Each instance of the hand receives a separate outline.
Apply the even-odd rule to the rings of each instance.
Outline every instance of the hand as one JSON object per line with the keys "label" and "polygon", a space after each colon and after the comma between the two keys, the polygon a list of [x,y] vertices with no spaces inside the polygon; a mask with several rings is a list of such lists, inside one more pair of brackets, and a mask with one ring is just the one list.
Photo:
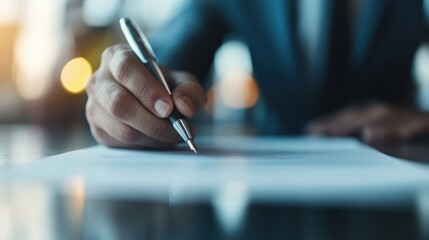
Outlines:
{"label": "hand", "polygon": [[358,135],[366,142],[406,141],[421,137],[429,134],[429,113],[417,111],[418,110],[396,107],[384,104],[379,103],[367,105],[350,107],[312,122],[307,127],[307,133],[318,135],[337,136]]}
{"label": "hand", "polygon": [[90,126],[92,134],[99,143],[113,147],[161,148],[170,147],[182,140],[166,119],[173,110],[173,101],[177,109],[186,117],[192,117],[207,103],[206,94],[193,76],[187,73],[171,71],[162,69],[172,88],[172,96],[170,96],[164,88],[150,73],[129,48],[122,44],[109,47],[104,51],[100,68],[93,74],[86,88],[88,99],[86,105],[86,116]]}

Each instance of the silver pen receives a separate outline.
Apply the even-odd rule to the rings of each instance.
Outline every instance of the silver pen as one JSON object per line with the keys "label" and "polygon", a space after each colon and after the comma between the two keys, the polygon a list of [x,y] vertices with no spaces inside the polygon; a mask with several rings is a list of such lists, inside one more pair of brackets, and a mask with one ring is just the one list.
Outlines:
{"label": "silver pen", "polygon": [[[121,18],[119,22],[120,22],[121,29],[128,43],[133,51],[155,78],[159,82],[163,85],[169,94],[170,96],[172,93],[168,84],[157,63],[156,55],[154,53],[152,48],[147,39],[136,23],[132,19],[126,18]],[[179,134],[182,138],[196,154],[198,154],[196,146],[193,141],[194,137],[188,123],[183,115],[175,108],[174,108],[172,112],[168,118],[170,122],[174,128]]]}

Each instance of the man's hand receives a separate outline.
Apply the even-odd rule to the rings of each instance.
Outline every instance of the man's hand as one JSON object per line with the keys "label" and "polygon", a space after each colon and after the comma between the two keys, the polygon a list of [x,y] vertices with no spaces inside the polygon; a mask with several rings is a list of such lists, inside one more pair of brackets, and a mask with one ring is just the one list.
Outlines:
{"label": "man's hand", "polygon": [[114,147],[129,147],[158,148],[169,147],[181,140],[179,136],[165,118],[173,111],[173,101],[177,109],[186,117],[192,117],[207,103],[206,94],[193,76],[183,72],[176,72],[163,69],[165,76],[170,83],[173,92],[171,97],[164,88],[150,73],[129,48],[124,45],[116,45],[106,49],[103,54],[100,68],[93,74],[87,86],[88,100],[86,104],[86,115],[93,135],[99,143]]}
{"label": "man's hand", "polygon": [[363,106],[351,107],[347,108],[335,113],[312,122],[307,127],[307,132],[311,134],[318,135],[336,136],[359,135],[364,141],[370,143],[388,141],[406,141],[429,135],[429,113],[421,112],[416,110],[396,107],[384,104],[377,103]]}

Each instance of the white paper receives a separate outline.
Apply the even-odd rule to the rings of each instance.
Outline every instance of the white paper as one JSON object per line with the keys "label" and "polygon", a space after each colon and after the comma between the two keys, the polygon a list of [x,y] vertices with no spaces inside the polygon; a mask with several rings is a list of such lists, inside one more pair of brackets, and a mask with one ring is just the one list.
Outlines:
{"label": "white paper", "polygon": [[195,201],[211,199],[219,199],[246,199],[254,201],[292,202],[324,204],[380,204],[384,205],[414,202],[416,193],[424,186],[429,186],[429,177],[425,170],[414,164],[387,156],[352,139],[299,137],[287,138],[240,138],[203,138],[196,141],[200,152],[198,156],[184,146],[172,151],[151,151],[115,149],[98,146],[58,155],[44,159],[35,164],[22,168],[13,169],[1,179],[6,180],[27,179],[44,181],[66,189],[69,183],[77,177],[83,180],[87,196],[125,198],[156,198],[167,199],[172,203],[186,201]]}

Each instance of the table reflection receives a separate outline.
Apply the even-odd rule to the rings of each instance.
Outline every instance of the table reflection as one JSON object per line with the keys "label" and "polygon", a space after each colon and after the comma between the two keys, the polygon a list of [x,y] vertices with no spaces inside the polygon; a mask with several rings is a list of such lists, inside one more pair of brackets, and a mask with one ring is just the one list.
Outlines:
{"label": "table reflection", "polygon": [[55,239],[56,229],[54,226],[56,217],[55,214],[55,198],[49,188],[49,187],[40,183],[28,182],[23,183],[6,185],[0,185],[0,239],[26,239],[30,240],[43,239]]}
{"label": "table reflection", "polygon": [[94,140],[91,136],[88,130],[81,126],[68,126],[52,128],[29,124],[0,124],[0,169],[2,168],[28,164],[39,160],[44,157],[62,153],[94,145],[96,144]]}
{"label": "table reflection", "polygon": [[[415,201],[411,201],[405,206],[395,206],[381,207],[377,205],[352,206],[318,205],[314,203],[271,201],[251,198],[245,185],[238,181],[226,184],[217,195],[207,199],[179,200],[180,189],[174,189],[162,194],[145,195],[103,196],[92,194],[83,177],[74,175],[59,183],[27,180],[0,183],[0,239],[130,239],[300,239],[429,239],[429,186],[420,190],[415,197]],[[86,131],[71,128],[66,132],[48,130],[38,127],[26,125],[3,126],[0,129],[0,172],[5,169],[37,161],[42,157],[93,145],[94,141]],[[429,161],[429,141],[416,143],[395,143],[374,145],[380,151],[399,158],[425,163]]]}
{"label": "table reflection", "polygon": [[[315,205],[274,203],[259,201],[250,201],[242,207],[242,218],[233,217],[230,211],[219,210],[219,203],[208,201],[170,202],[168,198],[85,198],[84,182],[76,176],[67,188],[31,183],[16,183],[6,188],[2,188],[0,202],[0,239],[152,239],[320,239],[426,239],[429,215],[422,216],[420,210],[428,214],[428,191],[424,194],[419,205],[399,209],[359,208],[324,207]],[[224,222],[229,218],[240,222],[230,225]],[[233,186],[238,190],[239,186]]]}

